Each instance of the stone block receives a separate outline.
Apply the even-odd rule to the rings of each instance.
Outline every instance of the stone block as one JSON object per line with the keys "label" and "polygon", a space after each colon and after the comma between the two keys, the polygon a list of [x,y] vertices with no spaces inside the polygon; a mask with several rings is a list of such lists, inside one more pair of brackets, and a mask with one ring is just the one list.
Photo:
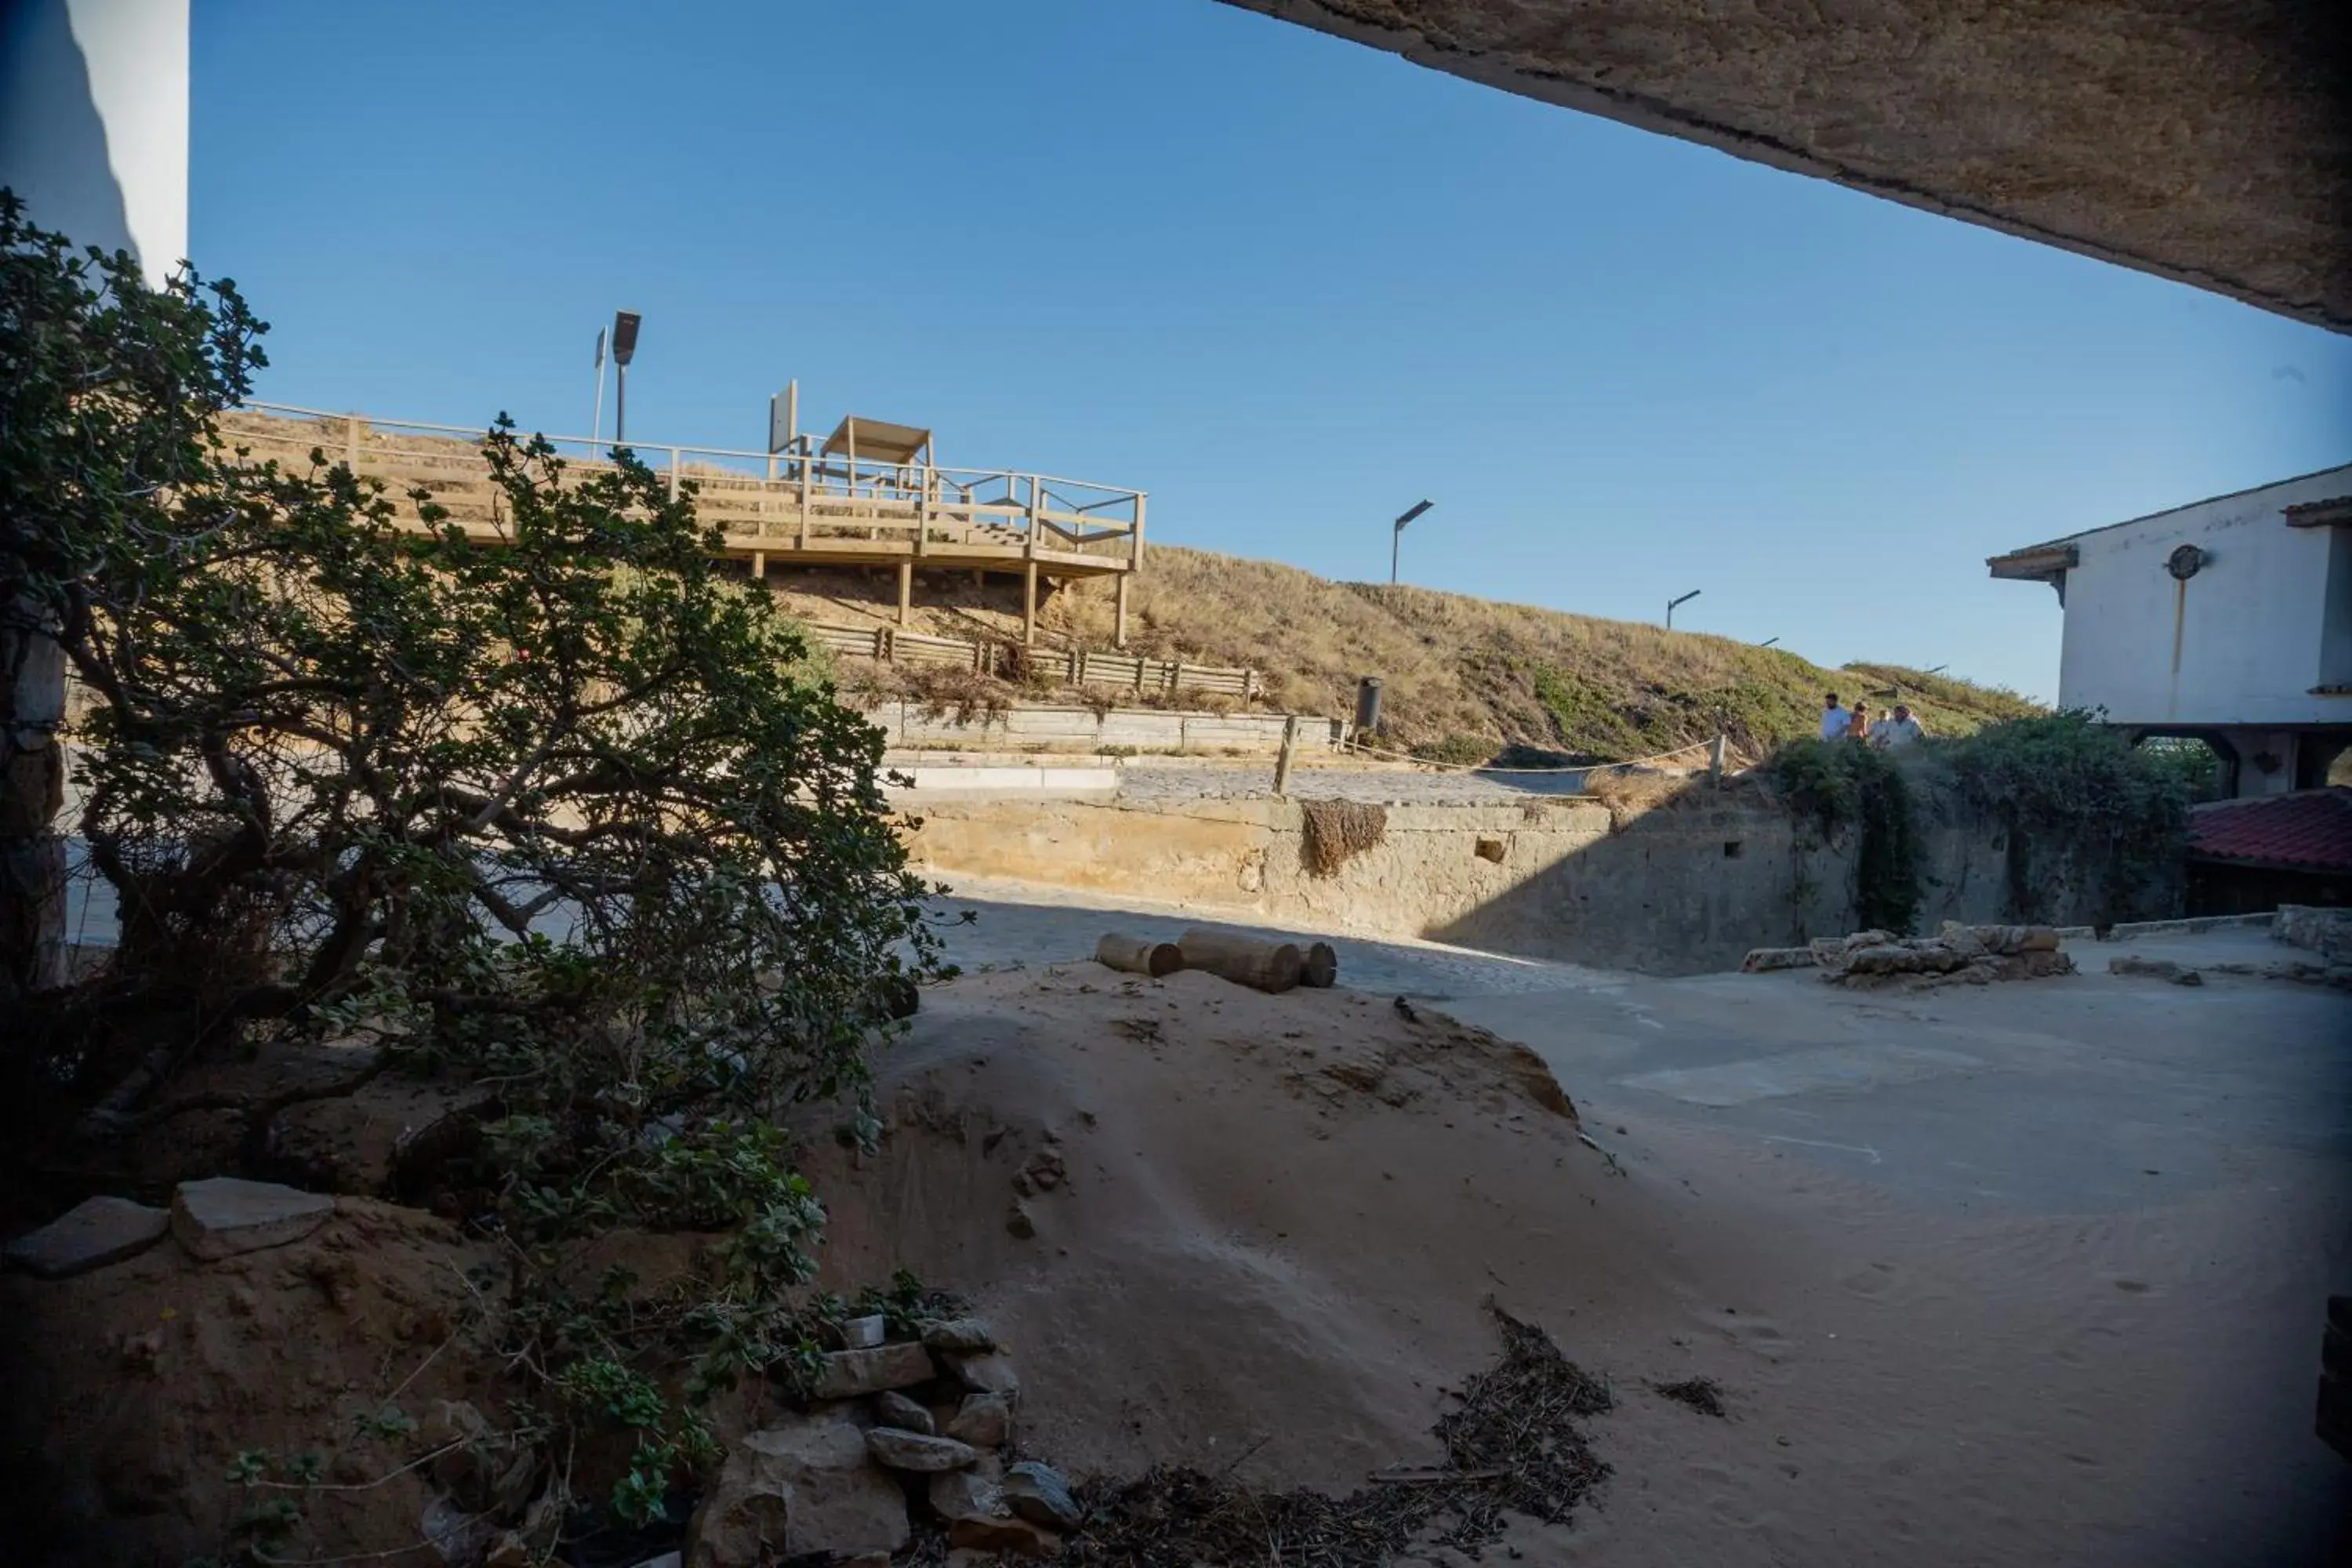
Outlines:
{"label": "stone block", "polygon": [[819,1399],[848,1399],[913,1386],[930,1381],[937,1374],[929,1353],[921,1344],[909,1342],[833,1352],[825,1356],[811,1395]]}
{"label": "stone block", "polygon": [[1001,1394],[1009,1399],[1017,1397],[1020,1386],[1017,1373],[1009,1358],[995,1352],[972,1354],[950,1352],[944,1358],[966,1389],[975,1393]]}
{"label": "stone block", "polygon": [[868,1464],[866,1434],[838,1412],[829,1412],[750,1434],[737,1442],[689,1522],[684,1551],[685,1568],[764,1568],[776,1559],[821,1552],[840,1556],[893,1552],[911,1535],[904,1492],[895,1479]]}
{"label": "stone block", "polygon": [[1024,1519],[974,1516],[955,1519],[950,1524],[949,1540],[951,1548],[982,1553],[1011,1553],[1030,1558],[1048,1558],[1059,1551],[1060,1539],[1050,1531]]}
{"label": "stone block", "polygon": [[865,1434],[867,1449],[877,1462],[890,1468],[920,1473],[935,1473],[970,1467],[980,1458],[976,1450],[959,1440],[890,1427],[875,1427]]}
{"label": "stone block", "polygon": [[192,1257],[207,1261],[289,1244],[313,1233],[334,1211],[334,1199],[329,1194],[309,1193],[278,1184],[220,1177],[181,1184],[175,1192],[171,1213],[172,1232]]}
{"label": "stone block", "polygon": [[5,1254],[8,1264],[46,1279],[61,1279],[86,1272],[131,1258],[151,1247],[166,1233],[172,1224],[167,1212],[110,1195],[89,1197],[52,1223],[10,1242]]}
{"label": "stone block", "polygon": [[985,1323],[974,1319],[965,1318],[933,1323],[927,1327],[922,1337],[926,1347],[940,1352],[983,1352],[999,1348],[992,1331]]}
{"label": "stone block", "polygon": [[1010,1398],[1000,1393],[975,1393],[966,1395],[954,1416],[946,1424],[946,1435],[979,1448],[1003,1447],[1012,1436],[1012,1410]]}
{"label": "stone block", "polygon": [[1036,1524],[1063,1531],[1076,1528],[1084,1515],[1066,1480],[1049,1466],[1038,1461],[1024,1461],[1009,1468],[1002,1486],[1006,1501],[1016,1515]]}
{"label": "stone block", "polygon": [[893,1391],[887,1391],[876,1396],[875,1409],[877,1423],[880,1426],[915,1432],[926,1436],[934,1436],[938,1432],[933,1416],[928,1408],[902,1394]]}

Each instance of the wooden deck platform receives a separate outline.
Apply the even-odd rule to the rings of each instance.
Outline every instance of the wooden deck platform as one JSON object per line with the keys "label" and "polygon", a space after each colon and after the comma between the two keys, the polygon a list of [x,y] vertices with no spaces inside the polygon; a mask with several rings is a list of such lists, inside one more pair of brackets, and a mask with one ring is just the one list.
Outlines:
{"label": "wooden deck platform", "polygon": [[[721,556],[746,562],[756,577],[773,567],[845,566],[897,569],[899,624],[908,623],[916,568],[1007,573],[1024,578],[1024,641],[1034,641],[1038,583],[1108,574],[1117,578],[1116,641],[1125,647],[1128,581],[1143,561],[1146,493],[1038,474],[880,462],[821,453],[767,454],[632,442],[633,450],[673,488],[694,483],[698,517],[722,532]],[[257,403],[223,418],[223,432],[258,458],[302,465],[314,448],[401,493],[423,487],[472,538],[494,542],[501,537],[490,479],[478,450],[478,432]],[[595,444],[580,437],[550,437],[576,475],[606,466]]]}

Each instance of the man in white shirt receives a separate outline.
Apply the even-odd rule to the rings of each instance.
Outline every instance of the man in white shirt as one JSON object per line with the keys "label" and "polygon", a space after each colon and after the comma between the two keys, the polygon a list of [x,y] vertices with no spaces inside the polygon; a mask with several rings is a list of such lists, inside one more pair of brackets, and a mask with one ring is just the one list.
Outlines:
{"label": "man in white shirt", "polygon": [[1874,728],[1871,739],[1873,744],[1882,749],[1896,749],[1909,745],[1924,739],[1924,730],[1906,704],[1897,704],[1891,719],[1883,721]]}
{"label": "man in white shirt", "polygon": [[1846,738],[1851,731],[1852,713],[1843,707],[1836,692],[1831,692],[1826,695],[1819,732],[1822,740],[1830,741]]}

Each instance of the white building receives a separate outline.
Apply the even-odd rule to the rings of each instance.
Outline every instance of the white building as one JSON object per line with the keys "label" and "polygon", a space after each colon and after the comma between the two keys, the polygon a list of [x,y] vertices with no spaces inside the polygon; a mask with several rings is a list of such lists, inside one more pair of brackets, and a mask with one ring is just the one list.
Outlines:
{"label": "white building", "polygon": [[2352,464],[2083,532],[1993,558],[1987,563],[1995,577],[2045,582],[2056,588],[2065,610],[2058,704],[2094,711],[2142,735],[2186,735],[2207,739],[2233,768],[2238,795],[2266,795],[2321,784],[2336,755],[2352,742]]}
{"label": "white building", "polygon": [[189,113],[189,0],[0,0],[0,184],[24,198],[31,221],[83,245],[133,252],[150,286],[158,286],[187,255]]}

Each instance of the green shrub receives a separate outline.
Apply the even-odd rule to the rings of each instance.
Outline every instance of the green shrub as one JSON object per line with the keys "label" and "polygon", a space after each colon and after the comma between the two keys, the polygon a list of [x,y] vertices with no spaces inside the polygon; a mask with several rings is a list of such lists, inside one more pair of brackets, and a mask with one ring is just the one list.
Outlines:
{"label": "green shrub", "polygon": [[1800,819],[1809,821],[1824,842],[1850,826],[1858,833],[1855,896],[1857,918],[1863,927],[1906,934],[1912,931],[1923,894],[1919,844],[1909,784],[1886,752],[1849,742],[1811,739],[1789,742],[1768,758],[1763,770]]}
{"label": "green shrub", "polygon": [[2070,711],[1995,724],[1937,747],[1966,802],[2004,825],[2010,843],[2009,900],[2011,913],[2029,921],[2053,917],[2050,892],[2064,858],[2095,870],[2099,879],[2095,921],[2099,923],[2171,913],[2170,900],[2186,852],[2189,805],[2197,770],[2168,749],[2134,748],[2122,733],[2083,711]]}

